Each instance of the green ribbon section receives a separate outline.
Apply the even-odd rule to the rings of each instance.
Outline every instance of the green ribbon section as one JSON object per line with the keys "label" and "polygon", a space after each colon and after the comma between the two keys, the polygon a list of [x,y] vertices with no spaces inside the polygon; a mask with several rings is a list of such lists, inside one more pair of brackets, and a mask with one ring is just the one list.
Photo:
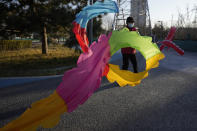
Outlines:
{"label": "green ribbon section", "polygon": [[110,46],[110,50],[111,56],[121,48],[130,47],[134,48],[139,51],[141,52],[141,53],[144,57],[147,60],[152,57],[156,55],[157,54],[161,53],[159,49],[156,44],[152,42],[152,37],[145,36],[141,36],[138,32],[134,31],[129,31],[129,29],[127,28],[123,28],[122,30],[118,31],[114,31],[113,30],[112,35],[109,41]]}

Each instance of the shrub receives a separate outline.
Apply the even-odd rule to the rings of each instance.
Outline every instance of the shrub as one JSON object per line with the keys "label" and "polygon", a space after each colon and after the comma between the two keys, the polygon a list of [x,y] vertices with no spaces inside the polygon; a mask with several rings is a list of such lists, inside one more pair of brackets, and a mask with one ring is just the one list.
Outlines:
{"label": "shrub", "polygon": [[0,51],[7,50],[17,50],[27,48],[31,48],[32,46],[32,41],[30,40],[0,40]]}
{"label": "shrub", "polygon": [[180,41],[182,40],[175,40],[174,42],[182,49],[185,51],[197,52],[197,41],[185,40]]}

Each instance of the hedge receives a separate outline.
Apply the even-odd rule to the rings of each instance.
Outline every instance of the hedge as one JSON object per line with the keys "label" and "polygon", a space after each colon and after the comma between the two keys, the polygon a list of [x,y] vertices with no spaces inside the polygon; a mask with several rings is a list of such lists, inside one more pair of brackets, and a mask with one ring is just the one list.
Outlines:
{"label": "hedge", "polygon": [[27,48],[31,48],[32,46],[32,41],[30,40],[0,40],[0,48],[1,52],[3,50],[17,50]]}
{"label": "hedge", "polygon": [[185,40],[184,41],[178,40],[173,41],[181,48],[186,51],[197,52],[197,41]]}

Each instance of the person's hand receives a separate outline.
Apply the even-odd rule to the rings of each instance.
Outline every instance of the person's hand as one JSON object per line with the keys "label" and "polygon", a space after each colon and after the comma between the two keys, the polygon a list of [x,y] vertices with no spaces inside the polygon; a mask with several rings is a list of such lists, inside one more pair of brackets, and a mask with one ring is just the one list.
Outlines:
{"label": "person's hand", "polygon": [[136,49],[134,49],[133,52],[133,54],[136,54]]}

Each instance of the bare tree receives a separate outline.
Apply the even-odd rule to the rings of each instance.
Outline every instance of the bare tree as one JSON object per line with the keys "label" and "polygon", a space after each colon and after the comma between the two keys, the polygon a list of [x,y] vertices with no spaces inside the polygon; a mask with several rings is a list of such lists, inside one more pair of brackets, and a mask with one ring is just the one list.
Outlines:
{"label": "bare tree", "polygon": [[107,31],[111,31],[112,30],[113,20],[111,16],[104,16],[103,19],[103,25],[105,30]]}
{"label": "bare tree", "polygon": [[194,5],[194,9],[193,7],[192,12],[194,12],[194,19],[192,23],[193,23],[193,27],[195,27],[196,29],[197,25],[197,5]]}
{"label": "bare tree", "polygon": [[197,7],[195,4],[191,10],[188,4],[186,7],[186,8],[185,12],[182,12],[178,11],[178,18],[176,23],[176,27],[178,30],[175,35],[175,39],[188,40],[197,40],[197,33],[196,35],[197,29]]}
{"label": "bare tree", "polygon": [[186,25],[185,26],[189,28],[191,25],[191,12],[189,6],[190,5],[187,5],[186,10],[186,22],[185,20],[186,24],[185,22]]}

